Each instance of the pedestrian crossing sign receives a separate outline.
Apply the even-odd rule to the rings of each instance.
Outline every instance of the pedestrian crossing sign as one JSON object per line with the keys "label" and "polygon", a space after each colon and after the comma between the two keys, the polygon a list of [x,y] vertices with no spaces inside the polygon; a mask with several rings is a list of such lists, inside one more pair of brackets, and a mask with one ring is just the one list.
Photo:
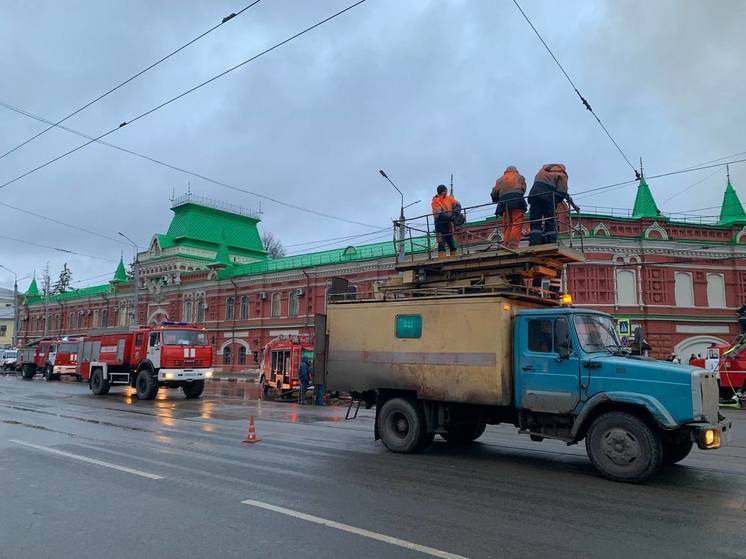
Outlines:
{"label": "pedestrian crossing sign", "polygon": [[631,327],[629,319],[617,319],[617,334],[622,338],[631,336]]}

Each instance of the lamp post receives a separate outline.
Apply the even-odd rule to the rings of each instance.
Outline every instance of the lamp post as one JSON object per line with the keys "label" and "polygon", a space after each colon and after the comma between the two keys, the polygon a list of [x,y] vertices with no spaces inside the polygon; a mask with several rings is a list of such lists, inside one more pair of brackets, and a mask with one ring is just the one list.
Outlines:
{"label": "lamp post", "polygon": [[18,278],[16,272],[1,264],[0,263],[0,268],[2,268],[13,274],[14,278],[14,287],[13,310],[13,321],[14,325],[13,327],[12,346],[17,348],[18,324],[18,283],[17,285]]}
{"label": "lamp post", "polygon": [[405,249],[404,243],[405,237],[405,228],[404,205],[404,196],[402,192],[387,175],[383,170],[379,170],[380,175],[388,181],[396,190],[400,195],[401,198],[400,213],[399,219],[397,224],[399,245],[398,252],[398,259],[403,261]]}
{"label": "lamp post", "polygon": [[139,314],[138,310],[139,300],[139,248],[137,244],[124,234],[122,232],[118,232],[118,234],[129,242],[135,250],[134,269],[134,275],[133,312],[131,318],[131,325],[137,326],[139,321]]}

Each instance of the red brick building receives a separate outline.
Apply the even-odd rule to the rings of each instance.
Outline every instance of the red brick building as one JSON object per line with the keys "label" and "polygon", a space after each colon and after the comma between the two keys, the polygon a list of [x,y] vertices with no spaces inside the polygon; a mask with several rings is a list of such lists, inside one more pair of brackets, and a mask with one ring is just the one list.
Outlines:
{"label": "red brick building", "polygon": [[[258,230],[259,216],[246,210],[187,195],[173,202],[174,217],[166,234],[155,234],[147,250],[140,253],[138,323],[156,323],[168,320],[204,324],[216,350],[216,367],[239,370],[256,366],[255,360],[265,343],[278,335],[311,334],[314,314],[324,311],[332,277],[347,278],[350,291],[369,296],[394,272],[395,252],[391,241],[273,259],[265,253]],[[600,309],[642,326],[655,356],[665,357],[674,351],[683,358],[702,351],[711,342],[729,340],[739,332],[735,311],[746,301],[746,214],[732,186],[728,182],[719,219],[710,223],[690,216],[666,216],[659,211],[644,179],[639,185],[634,208],[627,216],[618,212],[582,214],[570,240],[586,254],[587,262],[567,268],[562,287],[573,295],[576,305]],[[127,278],[122,261],[109,283],[43,298],[34,280],[21,300],[19,338],[22,343],[44,335],[79,335],[90,329],[129,325],[133,317],[133,281]],[[466,224],[466,230],[485,238],[496,236],[494,218]]]}

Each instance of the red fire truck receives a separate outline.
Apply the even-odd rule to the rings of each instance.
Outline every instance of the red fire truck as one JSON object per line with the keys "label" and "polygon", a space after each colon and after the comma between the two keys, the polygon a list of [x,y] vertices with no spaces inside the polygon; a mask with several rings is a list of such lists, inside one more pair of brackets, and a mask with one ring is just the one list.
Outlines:
{"label": "red fire truck", "polygon": [[205,379],[212,378],[213,351],[205,329],[182,323],[164,323],[163,325],[130,329],[106,329],[86,335],[81,345],[78,367],[79,373],[95,395],[106,395],[112,385],[128,385],[135,388],[138,399],[145,400],[154,399],[160,387],[173,388],[182,388],[187,398],[198,398],[203,392]]}
{"label": "red fire truck", "polygon": [[81,338],[73,338],[64,337],[39,340],[35,345],[23,348],[17,353],[23,378],[30,379],[37,373],[42,373],[45,380],[49,381],[58,380],[64,375],[75,376],[76,380],[81,381],[77,368],[78,351]]}
{"label": "red fire truck", "polygon": [[707,348],[705,358],[690,360],[690,364],[718,373],[721,397],[729,399],[737,392],[746,393],[746,339],[740,338],[732,344],[720,344]]}
{"label": "red fire truck", "polygon": [[264,348],[260,368],[260,381],[264,386],[264,390],[274,389],[279,396],[285,391],[297,389],[299,385],[298,369],[302,359],[307,356],[313,362],[313,355],[314,345],[308,336],[282,336],[269,341]]}

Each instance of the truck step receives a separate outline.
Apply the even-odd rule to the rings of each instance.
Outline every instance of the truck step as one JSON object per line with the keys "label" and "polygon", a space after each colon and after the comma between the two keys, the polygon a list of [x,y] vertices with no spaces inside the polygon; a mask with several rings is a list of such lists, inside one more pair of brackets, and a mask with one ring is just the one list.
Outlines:
{"label": "truck step", "polygon": [[108,376],[110,384],[129,384],[130,378],[130,373],[114,372],[109,372]]}
{"label": "truck step", "polygon": [[[358,414],[361,404],[362,400],[351,400],[346,412],[345,420],[353,420],[357,418]],[[355,404],[357,404],[354,411],[353,413],[352,409]]]}

